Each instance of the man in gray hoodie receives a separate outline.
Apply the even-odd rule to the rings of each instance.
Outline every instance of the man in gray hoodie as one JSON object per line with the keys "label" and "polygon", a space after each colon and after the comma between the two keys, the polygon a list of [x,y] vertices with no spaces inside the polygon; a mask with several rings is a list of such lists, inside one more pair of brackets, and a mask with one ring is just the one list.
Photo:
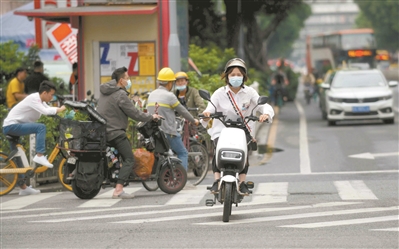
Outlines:
{"label": "man in gray hoodie", "polygon": [[126,67],[122,67],[115,70],[112,75],[112,80],[100,86],[100,97],[99,97],[97,110],[107,121],[107,143],[111,146],[118,150],[122,157],[123,161],[123,166],[120,171],[116,186],[112,198],[115,199],[132,199],[134,196],[123,191],[123,184],[128,181],[129,176],[133,169],[134,163],[134,156],[132,151],[132,147],[126,135],[126,131],[128,124],[128,118],[144,122],[161,118],[161,116],[154,114],[147,114],[137,109],[129,99],[127,90],[131,88],[131,82]]}

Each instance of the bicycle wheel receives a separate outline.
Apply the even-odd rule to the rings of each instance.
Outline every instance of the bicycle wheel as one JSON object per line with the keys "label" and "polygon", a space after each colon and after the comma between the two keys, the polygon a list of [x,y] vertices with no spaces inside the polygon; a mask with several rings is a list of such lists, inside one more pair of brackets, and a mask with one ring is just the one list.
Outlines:
{"label": "bicycle wheel", "polygon": [[[7,174],[0,174],[0,196],[7,194],[14,189],[18,179],[18,174],[16,173],[11,173]],[[13,160],[5,161],[8,157],[8,155],[4,153],[0,152],[0,169],[17,169],[17,166]]]}
{"label": "bicycle wheel", "polygon": [[143,181],[142,184],[146,190],[151,191],[156,191],[159,187],[158,188],[158,183],[155,181]]}
{"label": "bicycle wheel", "polygon": [[65,180],[67,176],[64,175],[65,169],[63,168],[67,166],[66,161],[67,163],[67,159],[63,158],[62,159],[59,164],[58,169],[58,180],[59,182],[66,190],[71,191],[72,191],[72,187],[71,184],[66,183]]}
{"label": "bicycle wheel", "polygon": [[188,166],[190,172],[192,170],[193,175],[189,174],[188,178],[193,178],[193,185],[197,185],[201,183],[203,181],[207,174],[209,166],[209,156],[206,148],[204,145],[196,143],[192,143],[191,142],[189,151]]}

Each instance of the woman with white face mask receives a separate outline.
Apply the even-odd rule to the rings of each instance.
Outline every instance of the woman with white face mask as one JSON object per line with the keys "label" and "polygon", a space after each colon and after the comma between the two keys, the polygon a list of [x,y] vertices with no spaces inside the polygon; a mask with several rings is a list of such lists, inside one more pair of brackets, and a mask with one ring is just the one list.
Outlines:
{"label": "woman with white face mask", "polygon": [[205,104],[203,100],[200,96],[198,90],[190,86],[189,88],[189,80],[188,75],[184,72],[177,72],[175,75],[176,79],[175,88],[175,94],[181,104],[187,108],[198,108],[198,112],[196,111],[190,111],[190,112],[194,117],[198,116],[198,113],[202,113],[205,109]]}
{"label": "woman with white face mask", "polygon": [[[236,120],[240,117],[239,111],[244,117],[250,115],[252,109],[256,106],[259,95],[253,88],[244,85],[248,78],[246,64],[241,58],[234,58],[227,62],[221,78],[225,80],[226,86],[222,87],[215,91],[211,97],[211,100],[214,106],[209,103],[203,114],[206,117],[210,117],[210,114],[215,113],[215,107],[218,112],[223,112],[227,119]],[[259,117],[259,122],[272,121],[274,114],[273,108],[268,104],[258,106],[254,109],[254,113],[258,112],[262,113]],[[214,119],[212,127],[208,131],[216,147],[222,129],[226,127],[219,120]],[[240,183],[240,192],[249,195],[249,190],[245,182],[249,166],[248,159],[246,165],[243,171],[239,173]],[[211,193],[217,193],[218,189],[218,183],[220,179],[220,172],[216,166],[215,157],[212,162],[212,166],[214,174],[215,181],[211,189]],[[252,137],[255,137],[255,123],[249,120],[248,125]],[[239,110],[235,110],[234,106],[238,106]],[[205,122],[210,119],[204,119]]]}

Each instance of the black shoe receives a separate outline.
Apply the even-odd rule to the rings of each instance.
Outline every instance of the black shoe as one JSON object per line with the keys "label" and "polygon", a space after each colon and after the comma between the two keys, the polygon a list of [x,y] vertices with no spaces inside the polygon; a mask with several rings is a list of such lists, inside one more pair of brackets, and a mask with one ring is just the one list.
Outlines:
{"label": "black shoe", "polygon": [[221,179],[219,179],[215,181],[212,186],[211,191],[212,194],[217,194],[218,192],[218,187],[220,180]]}
{"label": "black shoe", "polygon": [[245,181],[241,182],[239,187],[240,189],[240,191],[243,195],[248,196],[250,192],[245,182],[243,182]]}

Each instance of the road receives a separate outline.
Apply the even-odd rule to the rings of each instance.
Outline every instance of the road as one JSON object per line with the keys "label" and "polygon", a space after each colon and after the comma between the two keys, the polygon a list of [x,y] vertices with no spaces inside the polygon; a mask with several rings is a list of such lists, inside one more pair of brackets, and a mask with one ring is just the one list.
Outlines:
{"label": "road", "polygon": [[[286,104],[270,126],[262,126],[258,133],[259,153],[252,155],[248,179],[255,182],[253,195],[244,199],[238,207],[233,207],[230,223],[222,223],[222,205],[218,204],[212,207],[205,207],[205,200],[212,197],[205,188],[213,181],[210,173],[201,185],[191,190],[184,190],[175,195],[167,195],[160,191],[148,192],[139,184],[131,184],[127,191],[136,195],[134,200],[111,200],[112,189],[102,190],[98,196],[91,200],[79,200],[73,193],[64,191],[43,193],[39,195],[22,197],[14,194],[1,197],[1,248],[237,248],[398,248],[399,243],[398,162],[398,124],[388,125],[377,122],[340,123],[330,128],[322,119],[317,103],[305,104],[302,94],[298,94],[297,101]],[[395,96],[396,115],[398,104],[396,87]]]}

